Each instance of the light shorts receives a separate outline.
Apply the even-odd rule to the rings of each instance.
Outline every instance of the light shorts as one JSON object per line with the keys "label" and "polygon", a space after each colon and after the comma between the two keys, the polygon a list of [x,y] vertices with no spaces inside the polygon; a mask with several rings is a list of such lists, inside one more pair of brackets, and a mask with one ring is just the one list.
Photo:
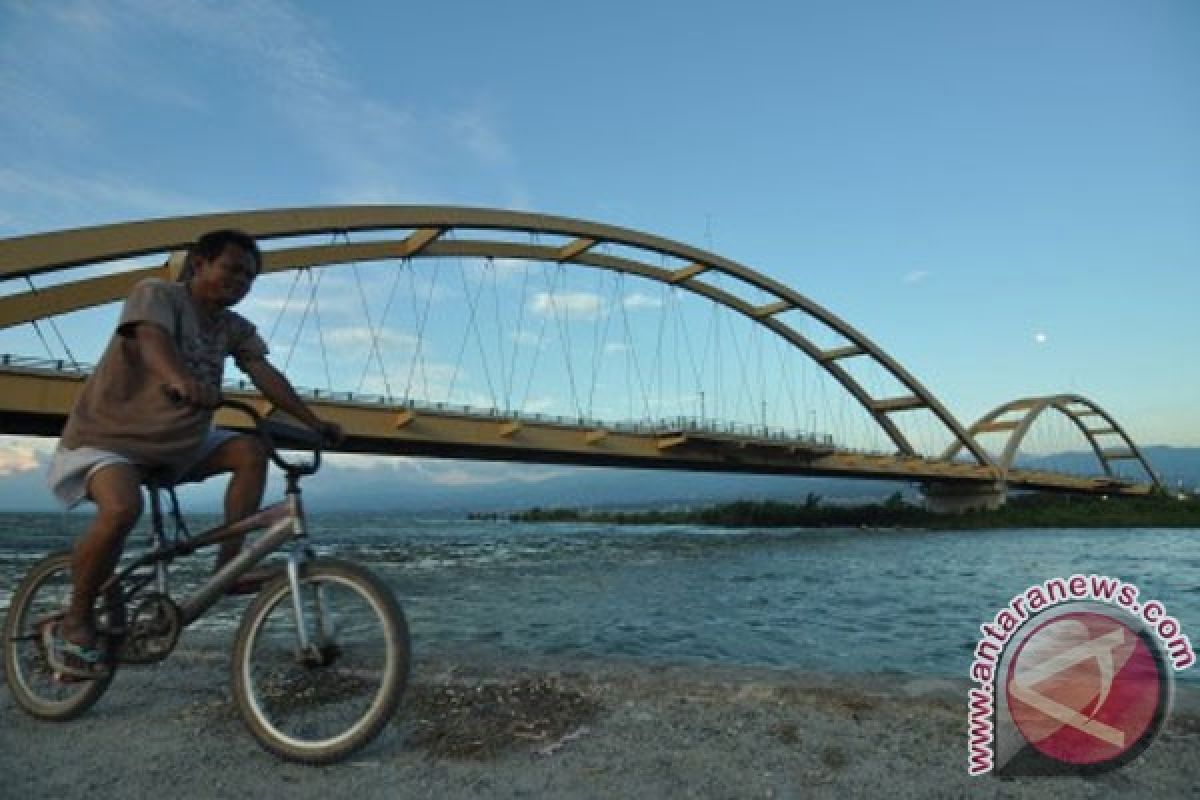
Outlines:
{"label": "light shorts", "polygon": [[[84,446],[73,449],[62,448],[61,443],[54,452],[47,476],[47,484],[65,508],[72,508],[87,498],[87,486],[92,475],[105,466],[116,463],[129,463],[138,466],[132,459],[112,451]],[[188,476],[195,467],[224,443],[240,434],[229,430],[214,428],[208,432],[205,440],[197,450],[195,456],[171,471],[170,483],[185,483],[195,479]]]}

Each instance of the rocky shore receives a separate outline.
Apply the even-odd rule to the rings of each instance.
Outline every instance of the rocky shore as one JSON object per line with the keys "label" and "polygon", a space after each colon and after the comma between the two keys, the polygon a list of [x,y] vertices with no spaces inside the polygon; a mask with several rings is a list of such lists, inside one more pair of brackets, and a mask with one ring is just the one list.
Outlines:
{"label": "rocky shore", "polygon": [[418,660],[401,714],[380,739],[345,763],[321,769],[287,764],[262,751],[246,731],[229,698],[227,652],[188,645],[186,638],[178,652],[160,666],[123,670],[99,704],[80,720],[59,724],[39,722],[23,714],[5,690],[0,692],[0,797],[111,798],[477,798],[583,798],[1000,797],[1169,797],[1194,796],[1200,781],[1200,712],[1194,692],[1183,691],[1167,730],[1142,757],[1122,770],[1093,778],[999,780],[967,777],[965,682],[886,675],[849,678],[778,670],[604,662],[504,661],[484,651],[443,654]]}

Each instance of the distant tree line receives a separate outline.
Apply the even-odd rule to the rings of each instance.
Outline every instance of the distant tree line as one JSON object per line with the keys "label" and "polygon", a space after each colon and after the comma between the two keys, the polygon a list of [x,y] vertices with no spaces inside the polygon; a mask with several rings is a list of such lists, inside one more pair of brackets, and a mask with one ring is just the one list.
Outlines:
{"label": "distant tree line", "polygon": [[506,519],[515,522],[578,522],[641,525],[683,524],[729,527],[890,527],[943,529],[1032,527],[1135,528],[1155,527],[1200,528],[1200,500],[1193,498],[1181,499],[1160,495],[1133,498],[1032,494],[1012,496],[1000,509],[971,511],[954,514],[936,513],[906,501],[898,491],[882,502],[860,505],[823,504],[820,496],[810,493],[801,504],[770,501],[740,501],[695,509],[613,511],[560,508],[544,509],[537,507],[503,516],[499,514],[479,514],[475,518]]}

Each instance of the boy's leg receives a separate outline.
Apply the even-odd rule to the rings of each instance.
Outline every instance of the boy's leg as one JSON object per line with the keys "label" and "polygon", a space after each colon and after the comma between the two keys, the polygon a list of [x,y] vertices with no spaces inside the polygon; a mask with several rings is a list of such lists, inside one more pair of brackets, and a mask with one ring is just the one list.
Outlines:
{"label": "boy's leg", "polygon": [[[215,450],[199,462],[189,474],[188,479],[201,479],[227,472],[231,474],[224,501],[225,522],[231,523],[250,515],[260,508],[265,487],[267,456],[265,448],[256,436],[238,435],[225,441]],[[219,550],[217,561],[218,568],[238,554],[242,542],[235,540],[222,543]]]}
{"label": "boy's leg", "polygon": [[75,543],[72,560],[73,590],[71,602],[62,626],[62,635],[74,643],[91,646],[95,641],[94,604],[99,589],[112,573],[119,559],[125,537],[135,524],[142,511],[141,476],[137,468],[128,463],[113,463],[99,469],[88,481],[88,495],[98,508],[89,528]]}

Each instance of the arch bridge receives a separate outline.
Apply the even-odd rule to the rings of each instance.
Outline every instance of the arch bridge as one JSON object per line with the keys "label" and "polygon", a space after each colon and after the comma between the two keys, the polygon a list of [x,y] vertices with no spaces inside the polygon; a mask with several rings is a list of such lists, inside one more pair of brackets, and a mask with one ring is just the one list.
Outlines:
{"label": "arch bridge", "polygon": [[[716,254],[658,236],[620,227],[556,216],[491,209],[425,206],[354,206],[232,212],[130,222],[0,239],[0,285],[9,289],[0,298],[0,330],[121,300],[140,279],[178,277],[189,245],[205,231],[236,227],[256,237],[264,247],[264,273],[317,269],[346,264],[457,258],[504,259],[586,267],[637,277],[692,294],[752,322],[796,350],[845,391],[883,433],[891,452],[860,452],[836,445],[829,435],[780,433],[767,428],[719,426],[700,418],[618,423],[576,415],[552,417],[507,409],[457,407],[407,398],[371,397],[325,390],[306,399],[347,430],[346,452],[533,462],[906,480],[923,483],[935,505],[952,508],[1001,503],[1008,487],[1053,491],[1134,495],[1149,493],[1159,481],[1137,447],[1115,420],[1090,400],[1070,394],[1024,399],[1003,404],[966,429],[929,389],[862,332],[806,296],[760,272]],[[0,360],[0,433],[57,436],[87,373],[78,366],[9,355]],[[1084,476],[1020,468],[1015,458],[1034,421],[1048,412],[1066,416],[1090,443],[1102,474]],[[939,456],[921,455],[896,420],[899,414],[925,411],[951,443]],[[874,393],[852,364],[865,364],[887,376],[892,394]],[[999,458],[988,454],[980,437],[997,434],[1009,436]],[[1145,471],[1140,481],[1119,476],[1112,465],[1127,459]],[[811,330],[832,331],[839,345],[822,345]],[[152,266],[128,266],[130,259],[162,255]],[[36,286],[34,277],[55,278],[53,285]],[[1117,447],[1103,446],[1106,437],[1120,440]],[[350,242],[351,232],[369,237]]]}

